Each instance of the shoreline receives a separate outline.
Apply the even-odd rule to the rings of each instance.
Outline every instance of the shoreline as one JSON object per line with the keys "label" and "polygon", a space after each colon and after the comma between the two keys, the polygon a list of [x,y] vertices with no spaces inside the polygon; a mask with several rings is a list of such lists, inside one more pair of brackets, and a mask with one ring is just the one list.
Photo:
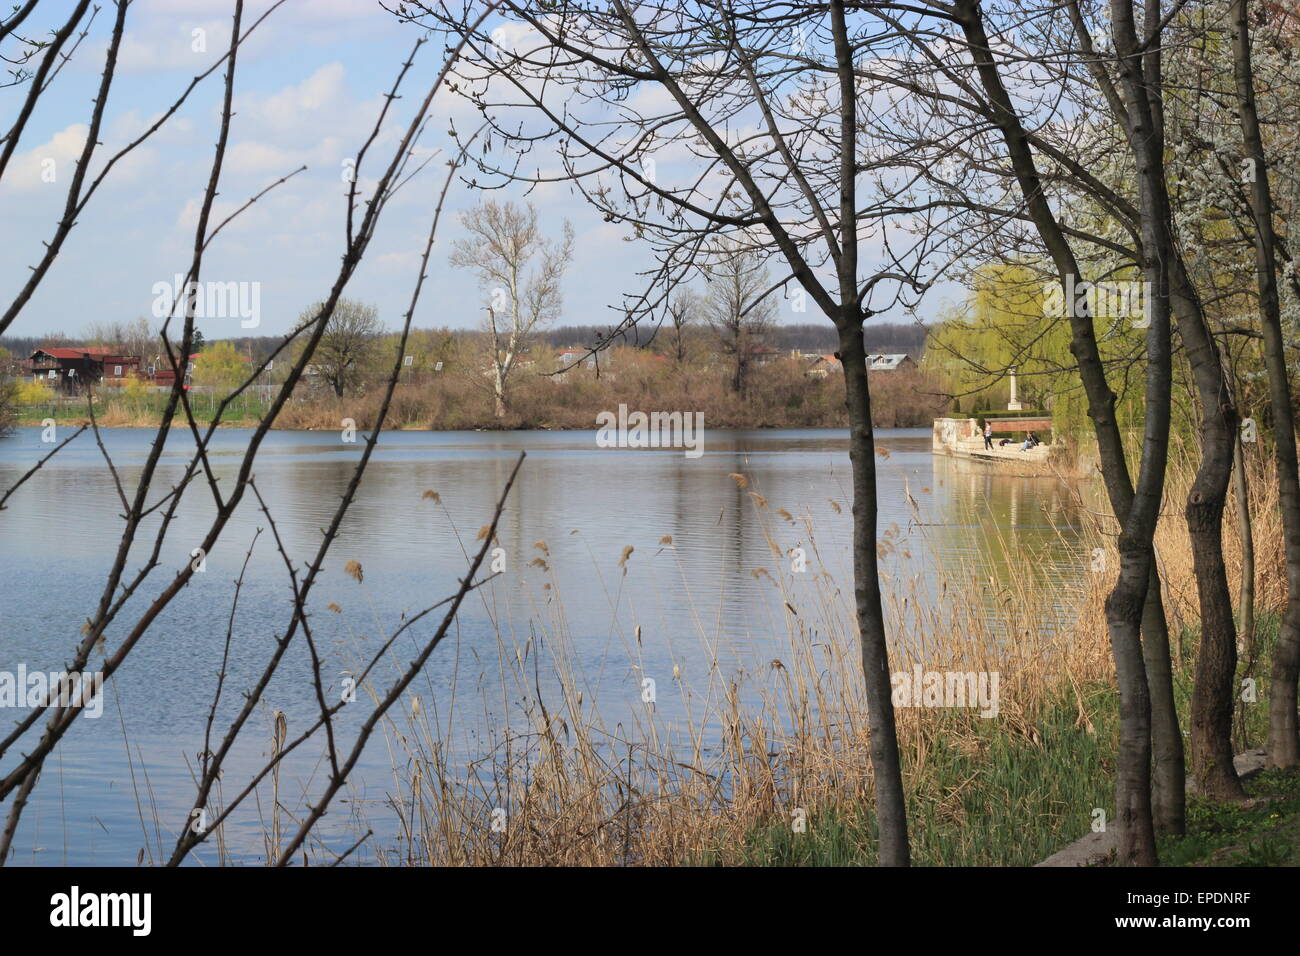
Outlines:
{"label": "shoreline", "polygon": [[[600,426],[594,423],[589,427],[577,427],[560,424],[477,425],[464,427],[442,427],[407,425],[385,425],[384,431],[436,432],[587,431],[598,431]],[[796,425],[763,423],[759,424],[713,426],[720,430],[737,431],[749,430],[762,431],[796,430],[807,431],[848,431],[848,425]],[[96,422],[99,429],[157,429],[159,422],[132,421]],[[255,428],[261,423],[261,419],[222,419],[217,428]],[[63,427],[78,427],[91,424],[88,416],[53,418],[55,425]],[[302,427],[272,425],[270,431],[323,432],[337,429],[310,426]],[[42,428],[42,421],[18,420],[13,423],[13,428]],[[877,428],[876,431],[916,430],[923,431],[924,427],[917,426],[910,428]],[[201,426],[208,426],[211,420],[195,417],[195,423]],[[179,414],[175,420],[183,426],[187,420]],[[358,429],[365,424],[358,422]]]}

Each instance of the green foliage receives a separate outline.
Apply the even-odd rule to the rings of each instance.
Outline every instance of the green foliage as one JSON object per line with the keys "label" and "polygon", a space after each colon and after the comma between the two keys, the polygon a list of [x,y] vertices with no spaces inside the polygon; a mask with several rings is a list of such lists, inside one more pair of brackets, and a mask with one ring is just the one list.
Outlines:
{"label": "green foliage", "polygon": [[[957,712],[945,716],[948,726],[926,751],[924,768],[905,766],[913,860],[919,865],[1028,865],[1043,859],[1089,830],[1093,808],[1101,807],[1113,820],[1114,760],[1118,745],[1118,694],[1109,683],[1101,683],[1050,699],[1028,725],[1019,728]],[[1158,850],[1162,865],[1300,866],[1300,771],[1267,770],[1245,781],[1249,804],[1220,804],[1189,798],[1185,837],[1161,837]],[[691,862],[708,865],[874,866],[876,839],[873,807],[868,799],[846,802],[807,814],[805,832],[795,832],[789,817],[774,815],[769,824],[748,831],[740,847],[708,846]],[[1198,635],[1182,633],[1182,665],[1174,670],[1180,717],[1186,722]],[[1256,673],[1266,673],[1279,622],[1275,614],[1259,621],[1260,661]],[[1262,739],[1268,704],[1263,698],[1251,708],[1246,729],[1249,741]]]}
{"label": "green foliage", "polygon": [[7,433],[13,426],[17,419],[17,395],[19,387],[15,382],[0,382],[0,435]]}
{"label": "green foliage", "polygon": [[[391,369],[392,353],[385,346],[390,343],[395,349],[398,340],[391,336],[384,340],[382,323],[375,307],[354,300],[339,299],[327,320],[324,332],[311,358],[313,377],[330,388],[339,399],[346,394],[364,392],[367,384],[379,384]],[[325,303],[317,302],[299,316],[299,325],[306,324],[319,314]],[[297,362],[307,344],[310,335],[301,335],[294,347],[292,360]]]}
{"label": "green foliage", "polygon": [[120,393],[121,397],[129,403],[138,404],[146,400],[150,393],[148,384],[139,377],[131,376],[122,387]]}
{"label": "green foliage", "polygon": [[195,361],[193,380],[195,385],[211,387],[222,392],[233,390],[248,375],[249,365],[237,352],[230,342],[223,341],[214,343],[203,350]]}

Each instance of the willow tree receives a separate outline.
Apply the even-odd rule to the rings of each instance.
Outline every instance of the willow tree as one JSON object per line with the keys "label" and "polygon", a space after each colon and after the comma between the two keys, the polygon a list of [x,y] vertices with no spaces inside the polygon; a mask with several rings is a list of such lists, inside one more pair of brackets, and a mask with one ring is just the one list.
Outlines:
{"label": "willow tree", "polygon": [[[1046,292],[1045,262],[991,261],[970,271],[965,281],[969,290],[964,300],[944,314],[929,338],[924,364],[943,375],[949,392],[957,396],[975,395],[989,408],[1005,403],[1010,394],[1007,379],[1014,370],[1022,400],[1051,413],[1054,433],[1077,442],[1087,428],[1086,404],[1071,351],[1071,332],[1062,312],[1060,298]],[[1125,434],[1141,423],[1143,405],[1139,389],[1130,379],[1130,373],[1141,365],[1145,344],[1143,335],[1127,322],[1113,322],[1099,341],[1099,351],[1119,398],[1115,414]]]}

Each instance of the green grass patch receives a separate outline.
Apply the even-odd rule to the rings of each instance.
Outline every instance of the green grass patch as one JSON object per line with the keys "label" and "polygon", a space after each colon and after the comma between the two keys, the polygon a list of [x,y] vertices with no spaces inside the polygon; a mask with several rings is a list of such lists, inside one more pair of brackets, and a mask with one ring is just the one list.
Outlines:
{"label": "green grass patch", "polygon": [[1244,783],[1249,799],[1246,803],[1216,804],[1194,798],[1188,800],[1186,835],[1180,838],[1162,838],[1157,845],[1162,864],[1171,866],[1300,866],[1300,771],[1272,769],[1264,771]]}
{"label": "green grass patch", "polygon": [[[95,405],[95,417],[104,427],[155,427],[160,423],[168,398],[166,393],[151,393],[145,396],[133,398],[102,394]],[[16,405],[16,425],[39,426],[48,418],[61,425],[75,425],[90,421],[86,402],[82,399],[75,401],[61,401],[32,405]],[[222,424],[249,425],[257,423],[267,412],[270,404],[248,392],[235,398],[226,409],[222,418]],[[189,400],[196,422],[208,423],[220,403],[220,397],[198,393],[190,393]],[[184,414],[178,405],[177,421],[184,421]]]}
{"label": "green grass patch", "polygon": [[[1111,815],[1113,762],[1115,749],[1117,701],[1113,689],[1101,685],[1083,695],[1084,711],[1093,721],[1090,729],[1072,693],[1053,701],[1030,727],[1013,734],[997,720],[984,720],[964,712],[945,712],[937,716],[942,725],[928,743],[923,767],[910,760],[905,768],[909,787],[909,832],[913,862],[918,865],[996,866],[1033,864],[1089,830],[1095,807]],[[712,847],[691,862],[704,865],[800,866],[868,866],[876,864],[876,828],[872,807],[842,804],[810,813],[805,832],[795,832],[788,816],[749,831],[739,847]]]}

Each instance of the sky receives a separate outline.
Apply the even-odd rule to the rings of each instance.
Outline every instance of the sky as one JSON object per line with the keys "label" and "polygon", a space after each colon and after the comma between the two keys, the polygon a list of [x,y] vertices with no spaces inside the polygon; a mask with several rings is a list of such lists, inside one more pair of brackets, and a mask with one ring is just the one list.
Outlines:
{"label": "sky", "polygon": [[[309,168],[274,189],[225,227],[204,256],[204,280],[239,284],[246,301],[258,309],[198,321],[207,339],[286,333],[305,309],[329,291],[344,247],[347,163],[368,135],[399,69],[420,34],[368,0],[289,0],[261,24],[239,53],[230,141],[212,222],[217,222],[269,185],[304,164]],[[207,78],[163,128],[123,160],[93,196],[48,277],[6,334],[16,336],[83,335],[92,323],[123,322],[155,314],[161,288],[190,265],[197,214],[219,129],[223,77],[220,69]],[[85,41],[38,106],[0,185],[0,296],[8,301],[20,289],[56,226],[86,131],[114,13],[113,4],[104,4]],[[92,173],[119,147],[135,138],[178,98],[187,83],[221,56],[229,43],[230,0],[134,0]],[[613,324],[622,294],[642,287],[638,273],[653,264],[645,250],[627,239],[628,227],[607,223],[563,184],[495,196],[534,202],[544,234],[557,237],[568,220],[577,238],[566,281],[561,325]],[[440,155],[393,199],[346,296],[374,305],[388,328],[400,326],[446,169]],[[451,243],[464,234],[458,215],[483,197],[462,183],[451,186],[414,326],[468,328],[479,325],[487,297],[471,273],[449,266]],[[414,63],[392,121],[386,123],[360,175],[363,185],[380,169],[439,66],[438,44],[429,43]],[[469,119],[470,108],[450,93],[434,101],[434,120],[420,146],[427,152],[451,147],[444,120]],[[38,8],[42,23],[21,28],[35,36],[73,8],[73,0],[55,0]],[[8,128],[26,86],[0,90],[4,127]],[[269,0],[246,5],[245,26],[268,8]],[[817,322],[818,313],[781,315],[784,322]]]}

